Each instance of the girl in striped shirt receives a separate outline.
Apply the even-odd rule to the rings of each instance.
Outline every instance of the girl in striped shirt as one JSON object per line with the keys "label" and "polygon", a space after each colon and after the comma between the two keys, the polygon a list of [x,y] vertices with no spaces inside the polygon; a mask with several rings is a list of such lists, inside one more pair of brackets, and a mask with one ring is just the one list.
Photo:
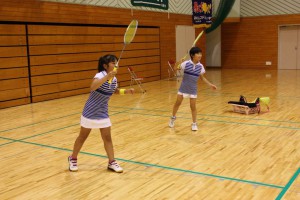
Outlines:
{"label": "girl in striped shirt", "polygon": [[[111,122],[109,118],[108,111],[108,102],[110,98],[113,93],[118,93],[122,94],[133,93],[134,89],[117,89],[117,79],[115,76],[117,72],[113,70],[116,64],[117,60],[116,56],[112,55],[105,55],[99,59],[98,68],[98,72],[95,76],[91,84],[91,92],[83,110],[81,118],[81,128],[80,133],[76,140],[74,145],[72,154],[68,158],[70,171],[78,171],[77,160],[77,156],[82,146],[89,135],[92,128],[100,128],[101,135],[108,158],[108,169],[121,173],[123,170],[118,163],[114,160],[114,154],[113,145],[111,137]],[[111,84],[108,82],[111,78],[112,80]]]}
{"label": "girl in striped shirt", "polygon": [[192,129],[193,131],[197,131],[198,129],[196,121],[197,112],[196,108],[197,90],[198,84],[197,84],[199,77],[208,85],[213,89],[217,89],[217,87],[213,84],[208,81],[204,76],[205,71],[204,67],[200,62],[202,55],[202,51],[200,48],[196,47],[192,47],[189,52],[191,58],[192,59],[188,61],[184,61],[180,66],[184,71],[182,82],[177,95],[177,99],[173,107],[172,117],[171,118],[169,123],[169,127],[174,127],[176,118],[176,114],[182,102],[184,97],[186,98],[190,98],[190,106],[192,114],[192,118],[193,122],[192,125]]}

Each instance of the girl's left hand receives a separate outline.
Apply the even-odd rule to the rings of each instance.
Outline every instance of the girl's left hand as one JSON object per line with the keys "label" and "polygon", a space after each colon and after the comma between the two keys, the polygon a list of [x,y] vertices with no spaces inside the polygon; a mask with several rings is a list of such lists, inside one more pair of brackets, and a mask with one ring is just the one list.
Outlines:
{"label": "girl's left hand", "polygon": [[216,90],[217,88],[218,87],[212,84],[211,86],[213,90]]}
{"label": "girl's left hand", "polygon": [[126,89],[125,93],[126,91],[126,94],[133,94],[134,92],[134,88],[129,88],[131,89]]}

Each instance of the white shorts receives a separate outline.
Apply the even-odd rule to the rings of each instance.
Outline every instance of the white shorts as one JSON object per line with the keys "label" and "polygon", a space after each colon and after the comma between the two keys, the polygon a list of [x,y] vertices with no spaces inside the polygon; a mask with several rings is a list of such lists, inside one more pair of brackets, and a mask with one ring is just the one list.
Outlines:
{"label": "white shorts", "polygon": [[197,98],[197,95],[190,94],[184,93],[182,93],[178,91],[177,95],[178,94],[179,95],[183,95],[184,98]]}
{"label": "white shorts", "polygon": [[103,128],[110,127],[112,125],[110,119],[108,118],[102,119],[96,120],[98,119],[90,119],[86,118],[83,116],[81,116],[81,118],[80,125],[85,128],[91,128],[89,129],[96,128]]}

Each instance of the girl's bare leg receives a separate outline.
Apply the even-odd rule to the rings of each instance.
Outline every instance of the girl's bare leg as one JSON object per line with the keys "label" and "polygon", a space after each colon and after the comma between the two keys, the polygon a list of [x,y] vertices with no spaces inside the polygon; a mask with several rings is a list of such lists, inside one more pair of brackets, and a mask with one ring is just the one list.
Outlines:
{"label": "girl's bare leg", "polygon": [[71,156],[71,157],[75,159],[77,158],[79,152],[90,133],[91,131],[92,130],[87,128],[81,127],[80,133],[76,140],[74,144],[73,151],[73,152]]}
{"label": "girl's bare leg", "polygon": [[112,140],[111,135],[111,127],[106,127],[108,128],[101,128],[100,130],[102,139],[104,143],[104,147],[108,157],[109,161],[110,162],[114,160],[114,152]]}
{"label": "girl's bare leg", "polygon": [[183,100],[183,95],[177,95],[177,99],[173,107],[173,109],[172,116],[176,116],[176,114]]}
{"label": "girl's bare leg", "polygon": [[196,98],[190,98],[190,106],[192,114],[192,117],[193,123],[196,123],[197,119],[197,115],[196,102]]}

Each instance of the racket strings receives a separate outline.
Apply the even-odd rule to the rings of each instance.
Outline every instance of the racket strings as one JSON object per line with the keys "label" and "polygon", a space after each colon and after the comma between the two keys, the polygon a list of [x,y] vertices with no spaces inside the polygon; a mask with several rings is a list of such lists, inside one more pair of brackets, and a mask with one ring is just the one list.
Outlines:
{"label": "racket strings", "polygon": [[124,43],[127,44],[131,43],[131,42],[135,36],[137,28],[137,21],[133,21],[128,27],[128,29],[126,31],[124,38]]}

